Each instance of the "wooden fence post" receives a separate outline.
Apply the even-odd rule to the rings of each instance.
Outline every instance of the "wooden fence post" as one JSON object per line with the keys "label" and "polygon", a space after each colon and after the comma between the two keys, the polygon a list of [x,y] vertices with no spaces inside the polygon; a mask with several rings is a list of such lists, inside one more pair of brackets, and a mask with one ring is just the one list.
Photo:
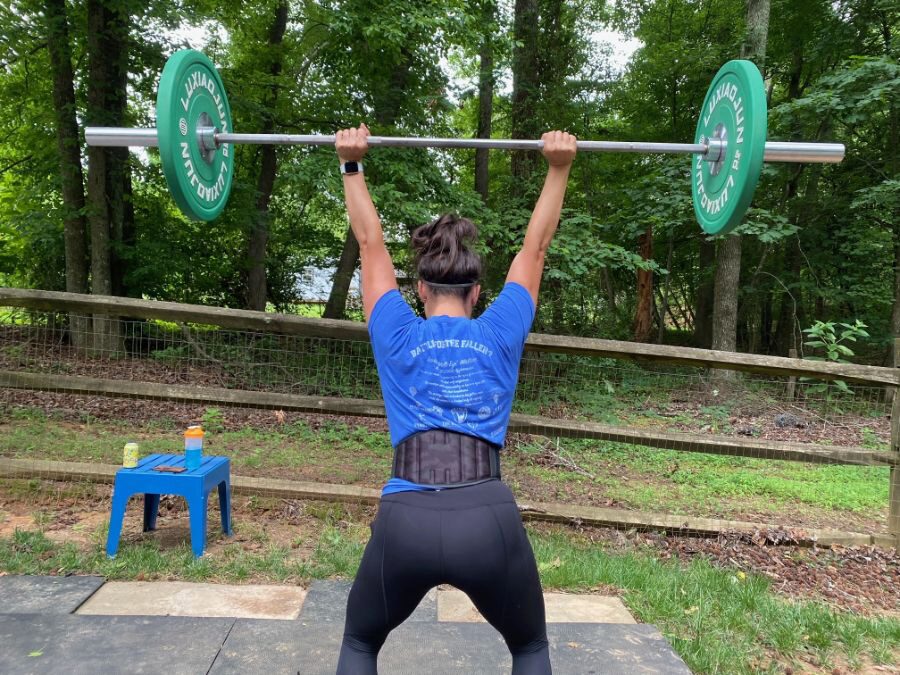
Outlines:
{"label": "wooden fence post", "polygon": [[[900,466],[893,464],[890,469],[888,532],[894,536],[895,548],[900,552]],[[891,408],[891,449],[896,459],[900,459],[900,396],[896,395],[896,386],[893,394]],[[893,364],[895,368],[900,367],[900,338],[895,338],[893,345]]]}
{"label": "wooden fence post", "polygon": [[[795,399],[797,378],[793,375],[788,378],[787,389],[787,397],[788,401],[792,401]],[[791,348],[789,351],[789,358],[796,359],[798,355],[797,349]]]}

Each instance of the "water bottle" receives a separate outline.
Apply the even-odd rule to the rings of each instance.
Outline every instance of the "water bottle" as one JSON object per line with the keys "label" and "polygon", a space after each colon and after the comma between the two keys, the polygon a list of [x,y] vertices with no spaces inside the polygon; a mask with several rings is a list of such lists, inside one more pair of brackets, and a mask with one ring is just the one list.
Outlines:
{"label": "water bottle", "polygon": [[185,445],[185,462],[187,470],[193,470],[199,468],[201,464],[204,432],[200,426],[189,426],[184,435]]}

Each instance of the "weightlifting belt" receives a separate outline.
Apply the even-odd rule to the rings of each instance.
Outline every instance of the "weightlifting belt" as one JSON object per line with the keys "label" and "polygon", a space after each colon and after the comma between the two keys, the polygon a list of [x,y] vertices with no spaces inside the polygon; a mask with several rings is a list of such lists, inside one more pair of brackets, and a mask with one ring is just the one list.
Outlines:
{"label": "weightlifting belt", "polygon": [[500,478],[499,448],[484,440],[461,433],[434,429],[414,434],[397,445],[394,451],[392,476],[420,484],[439,488],[472,485]]}

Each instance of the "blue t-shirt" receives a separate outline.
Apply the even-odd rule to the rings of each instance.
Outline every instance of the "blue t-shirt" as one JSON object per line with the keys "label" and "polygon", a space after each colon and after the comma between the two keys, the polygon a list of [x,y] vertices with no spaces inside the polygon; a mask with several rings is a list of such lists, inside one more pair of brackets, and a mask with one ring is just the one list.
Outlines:
{"label": "blue t-shirt", "polygon": [[[509,420],[523,347],[535,315],[535,306],[529,293],[523,286],[512,282],[506,284],[499,295],[479,318],[436,316],[426,320],[416,316],[397,290],[388,291],[377,302],[369,319],[368,328],[379,375],[393,447],[414,433],[430,429],[447,429],[478,437],[499,446],[503,445]],[[384,488],[383,495],[401,491],[433,489],[393,477]]]}

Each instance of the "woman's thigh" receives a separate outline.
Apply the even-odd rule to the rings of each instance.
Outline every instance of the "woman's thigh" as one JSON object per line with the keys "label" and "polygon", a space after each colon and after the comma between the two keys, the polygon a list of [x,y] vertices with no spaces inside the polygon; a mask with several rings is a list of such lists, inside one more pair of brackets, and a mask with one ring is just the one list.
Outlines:
{"label": "woman's thigh", "polygon": [[515,502],[507,502],[464,511],[456,511],[445,514],[443,555],[448,582],[467,593],[481,613],[503,636],[511,648],[545,639],[546,634],[545,613],[539,577],[534,555]]}
{"label": "woman's thigh", "polygon": [[438,583],[439,565],[438,555],[440,546],[435,513],[420,509],[412,509],[395,502],[383,502],[373,527],[373,533],[367,545],[348,599],[345,632],[359,640],[380,645],[391,631],[411,614],[427,591]]}

